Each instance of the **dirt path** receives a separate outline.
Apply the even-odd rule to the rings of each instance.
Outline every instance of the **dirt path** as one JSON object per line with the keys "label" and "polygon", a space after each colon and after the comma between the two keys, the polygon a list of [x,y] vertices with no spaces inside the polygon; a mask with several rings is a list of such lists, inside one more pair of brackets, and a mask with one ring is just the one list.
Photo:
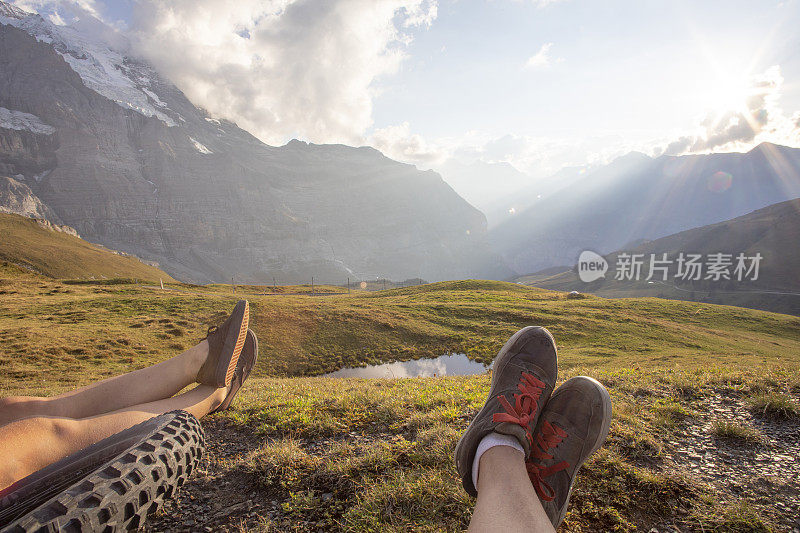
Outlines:
{"label": "dirt path", "polygon": [[[716,488],[721,502],[727,503],[737,497],[745,497],[785,531],[800,532],[800,420],[776,420],[754,415],[738,394],[721,392],[716,397],[702,399],[697,417],[686,420],[673,441],[664,444],[667,462]],[[763,442],[758,443],[716,438],[711,431],[714,420],[724,420],[755,428],[763,437]],[[662,527],[660,531],[669,530]]]}
{"label": "dirt path", "polygon": [[255,528],[264,516],[275,516],[279,502],[268,500],[258,489],[254,476],[246,472],[237,464],[237,460],[262,443],[258,440],[219,419],[203,420],[206,437],[206,457],[187,485],[183,487],[176,498],[166,503],[156,516],[148,521],[145,532],[203,532],[248,531]]}

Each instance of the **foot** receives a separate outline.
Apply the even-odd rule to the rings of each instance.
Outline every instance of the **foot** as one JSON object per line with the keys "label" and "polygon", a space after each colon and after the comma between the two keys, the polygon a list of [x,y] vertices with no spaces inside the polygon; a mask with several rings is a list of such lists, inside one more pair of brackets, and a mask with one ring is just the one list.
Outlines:
{"label": "foot", "polygon": [[477,496],[477,491],[472,478],[472,467],[478,445],[485,436],[493,432],[512,436],[518,440],[524,451],[526,459],[530,456],[533,440],[533,435],[539,416],[553,389],[557,375],[557,358],[555,342],[552,336],[544,327],[526,327],[516,333],[503,347],[495,358],[490,392],[487,400],[457,444],[455,452],[455,463],[465,489],[471,496]]}
{"label": "foot", "polygon": [[218,387],[212,392],[210,396],[211,400],[211,406],[209,411],[207,414],[217,411],[224,401],[227,395],[228,390],[224,387]]}
{"label": "foot", "polygon": [[249,376],[256,363],[258,354],[258,344],[256,334],[251,330],[247,330],[245,343],[241,352],[237,366],[230,384],[226,391],[224,399],[218,407],[211,411],[212,413],[229,409],[234,399],[244,382]]}
{"label": "foot", "polygon": [[244,344],[249,322],[249,303],[245,300],[240,300],[236,305],[232,313],[222,325],[210,327],[206,339],[209,346],[207,358],[197,375],[196,381],[202,384],[218,387],[229,387],[237,366],[238,360]]}
{"label": "foot", "polygon": [[566,381],[552,395],[540,416],[534,437],[533,451],[526,462],[529,477],[554,528],[558,528],[564,518],[577,471],[590,455],[600,448],[605,440],[609,430],[612,408],[609,393],[600,383],[589,377],[579,376]]}

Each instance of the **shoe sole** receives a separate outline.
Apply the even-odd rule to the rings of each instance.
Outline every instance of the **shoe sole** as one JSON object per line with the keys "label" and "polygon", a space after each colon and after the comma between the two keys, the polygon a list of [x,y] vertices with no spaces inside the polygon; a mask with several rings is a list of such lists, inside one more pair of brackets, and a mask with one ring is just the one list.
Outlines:
{"label": "shoe sole", "polygon": [[[514,350],[515,346],[519,339],[534,330],[545,333],[555,347],[556,343],[554,338],[546,328],[538,326],[528,326],[518,331],[504,344],[493,363],[493,369],[501,368],[514,356],[518,354],[518,350]],[[496,380],[499,373],[492,370],[492,376],[490,393],[487,399],[491,397],[496,385]],[[556,351],[556,368],[557,366],[557,349]]]}
{"label": "shoe sole", "polygon": [[[225,372],[224,386],[229,387],[237,366],[240,354],[245,342],[247,332],[249,323],[249,302],[246,300],[240,300],[235,307],[232,316],[242,314],[239,329],[230,328],[222,348],[222,353],[231,353]],[[220,357],[220,362],[224,361],[225,357]],[[218,368],[218,377],[222,367]]]}
{"label": "shoe sole", "polygon": [[[543,331],[549,338],[555,348],[555,341],[552,335],[546,328],[538,326],[528,326],[515,333],[503,346],[499,352],[493,363],[492,378],[489,393],[482,408],[475,416],[465,432],[463,433],[456,446],[455,451],[456,457],[464,439],[470,432],[473,426],[481,417],[483,410],[487,408],[489,400],[494,396],[497,381],[497,377],[500,373],[495,370],[503,368],[508,361],[518,354],[518,350],[514,350],[521,338],[534,330],[539,331]],[[477,493],[477,488],[473,486],[471,478],[471,465],[467,469],[467,475],[470,477],[468,486],[466,480],[462,477],[462,483],[469,494],[472,494],[467,487],[473,487],[473,491]],[[556,368],[557,366],[557,349],[556,351]]]}
{"label": "shoe sole", "polygon": [[[596,439],[589,453],[585,458],[578,466],[575,471],[577,473],[583,465],[604,443],[609,432],[612,416],[612,404],[610,395],[605,387],[595,379],[587,376],[580,376],[577,378],[590,382],[598,391],[602,399],[603,409],[603,423]],[[561,524],[565,518],[572,491],[575,485],[573,480],[562,510],[558,520],[557,525]]]}
{"label": "shoe sole", "polygon": [[228,393],[220,406],[208,414],[212,414],[220,411],[224,411],[229,409],[233,401],[246,380],[249,376],[256,364],[258,356],[258,342],[257,337],[254,332],[248,329],[246,337],[251,335],[253,342],[253,352],[252,363],[249,370],[244,373],[242,379],[240,386],[233,389]]}

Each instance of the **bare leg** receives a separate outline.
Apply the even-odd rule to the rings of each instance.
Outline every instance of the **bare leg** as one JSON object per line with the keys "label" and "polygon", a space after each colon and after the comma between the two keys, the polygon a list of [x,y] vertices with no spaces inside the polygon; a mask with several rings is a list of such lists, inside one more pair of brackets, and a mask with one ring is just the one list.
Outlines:
{"label": "bare leg", "polygon": [[178,409],[184,409],[199,418],[219,406],[228,390],[204,385],[200,385],[192,390],[174,397],[133,406],[112,412],[81,419],[50,417],[34,417],[16,421],[0,427],[0,441],[3,445],[3,463],[0,467],[0,489],[74,452],[154,416]]}
{"label": "bare leg", "polygon": [[528,477],[522,452],[507,446],[494,446],[481,455],[478,479],[478,497],[468,531],[473,533],[502,531],[511,533],[518,532],[555,532]]}
{"label": "bare leg", "polygon": [[198,372],[208,356],[208,344],[206,340],[177,356],[153,366],[103,380],[57,396],[49,397],[11,397],[0,399],[0,426],[14,421],[33,416],[46,417],[85,418],[171,397],[185,387],[194,382]]}

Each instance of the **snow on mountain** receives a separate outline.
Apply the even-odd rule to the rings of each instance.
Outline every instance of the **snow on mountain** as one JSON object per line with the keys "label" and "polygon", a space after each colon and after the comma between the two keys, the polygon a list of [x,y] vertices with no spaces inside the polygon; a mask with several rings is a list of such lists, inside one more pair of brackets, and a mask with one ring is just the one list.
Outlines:
{"label": "snow on mountain", "polygon": [[202,154],[212,154],[213,152],[204,145],[198,141],[191,137],[188,137],[189,139],[192,143],[197,151]]}
{"label": "snow on mountain", "polygon": [[168,126],[176,126],[175,119],[182,120],[178,114],[170,111],[167,105],[155,94],[153,83],[159,78],[151,67],[126,57],[127,40],[112,29],[96,19],[77,21],[84,30],[89,25],[96,31],[90,32],[80,31],[71,25],[58,25],[34,13],[30,13],[10,4],[0,1],[0,24],[6,24],[22,29],[40,41],[51,44],[89,88],[127,108],[134,110],[146,116],[159,118]]}
{"label": "snow on mountain", "polygon": [[35,115],[19,111],[8,109],[4,107],[0,107],[0,128],[12,129],[22,131],[28,131],[37,134],[51,135],[55,132],[55,128],[42,122],[40,118]]}

